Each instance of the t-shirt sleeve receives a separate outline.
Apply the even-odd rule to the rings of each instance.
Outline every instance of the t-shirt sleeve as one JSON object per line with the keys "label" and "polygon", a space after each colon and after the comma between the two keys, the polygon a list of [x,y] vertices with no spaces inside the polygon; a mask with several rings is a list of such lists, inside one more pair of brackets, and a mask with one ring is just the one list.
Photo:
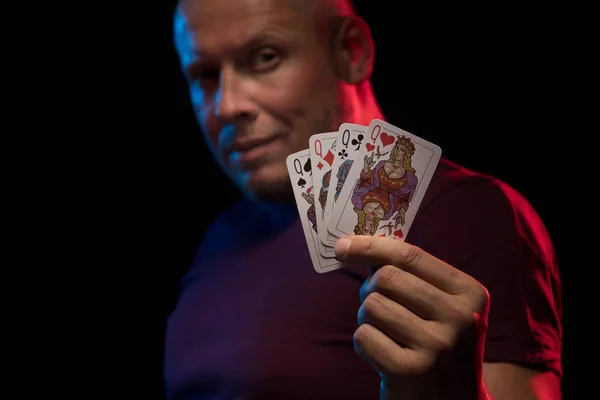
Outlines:
{"label": "t-shirt sleeve", "polygon": [[513,189],[503,183],[490,178],[475,178],[466,182],[452,186],[426,205],[418,214],[414,225],[415,229],[407,239],[430,253],[474,277],[487,288],[490,294],[490,307],[488,331],[484,356],[487,362],[509,362],[539,369],[552,370],[562,377],[561,353],[562,349],[562,308],[561,289],[557,261],[550,237],[538,215],[527,201]]}

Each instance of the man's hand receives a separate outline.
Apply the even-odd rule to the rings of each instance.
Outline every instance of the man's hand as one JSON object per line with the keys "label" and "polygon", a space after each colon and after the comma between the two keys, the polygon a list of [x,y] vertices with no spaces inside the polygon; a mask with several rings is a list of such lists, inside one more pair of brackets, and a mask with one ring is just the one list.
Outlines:
{"label": "man's hand", "polygon": [[371,266],[371,273],[359,292],[362,304],[358,312],[358,328],[354,336],[355,351],[379,372],[381,377],[381,399],[444,399],[479,400],[488,398],[483,385],[483,347],[487,330],[487,318],[489,306],[489,296],[487,290],[473,278],[411,244],[388,238],[365,236],[352,236],[336,242],[336,258],[350,264],[365,264]]}

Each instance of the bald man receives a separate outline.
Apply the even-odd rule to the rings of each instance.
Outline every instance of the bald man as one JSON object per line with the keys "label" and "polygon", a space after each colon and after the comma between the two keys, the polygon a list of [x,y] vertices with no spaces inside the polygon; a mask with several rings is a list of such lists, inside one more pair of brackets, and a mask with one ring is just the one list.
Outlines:
{"label": "bald man", "polygon": [[[560,399],[562,329],[559,279],[552,245],[543,225],[529,203],[502,181],[467,170],[443,157],[405,242],[366,236],[345,237],[336,243],[336,256],[348,267],[325,274],[316,274],[311,265],[285,164],[287,155],[306,148],[311,134],[336,130],[342,121],[366,125],[374,118],[384,119],[369,81],[373,70],[374,48],[368,24],[355,14],[350,1],[252,0],[182,0],[174,16],[175,42],[200,128],[216,160],[245,197],[213,221],[190,269],[182,281],[180,298],[167,323],[165,363],[165,382],[168,399],[400,399]],[[219,187],[205,188],[212,201],[219,198]]]}

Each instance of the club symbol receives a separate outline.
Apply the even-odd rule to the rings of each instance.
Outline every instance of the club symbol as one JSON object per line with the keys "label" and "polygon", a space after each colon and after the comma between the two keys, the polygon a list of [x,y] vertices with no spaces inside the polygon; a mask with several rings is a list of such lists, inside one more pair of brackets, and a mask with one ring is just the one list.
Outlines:
{"label": "club symbol", "polygon": [[357,146],[355,149],[355,150],[359,150],[360,148],[360,146],[364,137],[362,134],[358,134],[356,139],[354,139],[351,141],[352,145]]}
{"label": "club symbol", "polygon": [[348,155],[345,149],[342,149],[339,153],[338,151],[338,155],[342,160],[346,158]]}

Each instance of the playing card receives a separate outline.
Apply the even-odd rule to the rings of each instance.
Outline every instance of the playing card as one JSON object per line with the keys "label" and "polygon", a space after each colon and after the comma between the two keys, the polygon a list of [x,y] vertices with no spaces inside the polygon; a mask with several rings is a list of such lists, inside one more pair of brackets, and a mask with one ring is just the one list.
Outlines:
{"label": "playing card", "polygon": [[402,240],[406,237],[441,156],[440,147],[381,120],[377,119],[371,122],[367,129],[366,142],[357,154],[330,218],[328,229],[338,237],[355,234],[391,237]]}
{"label": "playing card", "polygon": [[335,242],[328,239],[327,230],[327,226],[324,222],[325,212],[325,207],[329,191],[332,166],[335,159],[337,131],[315,134],[309,138],[309,146],[310,156],[313,174],[313,183],[315,202],[316,216],[315,216],[318,235],[319,237],[319,252],[325,257],[335,257],[334,247]]}
{"label": "playing card", "polygon": [[330,190],[327,197],[324,215],[323,224],[326,228],[319,231],[320,238],[323,243],[333,245],[338,238],[328,228],[329,222],[334,208],[345,182],[353,162],[358,152],[364,145],[367,126],[348,123],[342,123],[339,128],[336,141],[335,158],[331,170],[331,177],[329,183]]}
{"label": "playing card", "polygon": [[316,222],[316,202],[313,184],[312,168],[309,148],[292,154],[287,157],[286,162],[303,230],[314,269],[320,273],[331,271],[341,267],[341,263],[334,258],[327,258],[322,256],[319,251],[319,241]]}

